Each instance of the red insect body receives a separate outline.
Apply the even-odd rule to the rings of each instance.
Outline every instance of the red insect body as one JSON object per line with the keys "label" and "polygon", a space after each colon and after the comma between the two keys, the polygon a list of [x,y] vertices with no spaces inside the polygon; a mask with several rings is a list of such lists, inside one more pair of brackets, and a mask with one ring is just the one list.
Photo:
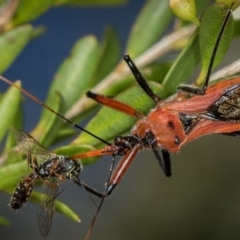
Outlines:
{"label": "red insect body", "polygon": [[[214,47],[207,74],[206,80],[202,89],[196,88],[189,86],[179,86],[179,91],[175,98],[168,101],[161,101],[153,92],[148,85],[146,81],[128,55],[124,57],[136,80],[149,97],[157,103],[156,107],[150,111],[148,115],[144,116],[136,110],[128,106],[113,99],[89,92],[87,96],[102,104],[125,113],[133,117],[138,117],[139,119],[133,128],[130,135],[125,137],[120,136],[116,138],[112,146],[107,146],[101,149],[92,151],[74,156],[80,158],[105,155],[107,154],[118,155],[124,155],[110,179],[106,188],[106,195],[109,195],[114,188],[121,180],[138,151],[144,148],[152,149],[166,176],[171,176],[171,172],[170,153],[176,154],[182,146],[202,136],[213,133],[226,134],[235,136],[240,134],[240,98],[239,94],[240,82],[240,78],[238,77],[224,81],[219,81],[209,85],[209,79],[214,60],[221,37],[231,15],[231,8],[227,15]],[[161,149],[163,160],[156,150],[157,148]]]}
{"label": "red insect body", "polygon": [[[232,97],[237,102],[237,97],[240,92],[240,77],[214,83],[212,83],[207,89],[205,95],[196,95],[190,96],[191,94],[180,91],[174,98],[168,101],[161,102],[146,116],[141,116],[133,128],[130,135],[139,139],[146,139],[147,134],[150,132],[152,133],[156,142],[154,146],[165,150],[171,153],[175,154],[179,151],[181,147],[196,139],[205,135],[214,133],[227,134],[237,133],[240,129],[240,112],[237,112],[240,106],[230,106],[229,103]],[[110,180],[110,185],[114,185],[119,182],[136,155],[142,148],[152,148],[151,145],[144,145],[136,143],[132,148],[125,149],[126,153],[115,170]],[[113,155],[118,153],[119,149],[115,139],[115,144],[96,150],[74,156],[80,158],[90,157],[111,154]],[[236,107],[235,120],[229,118],[229,112],[222,112],[222,117],[218,116],[218,109],[210,109],[220,100],[219,106],[226,105],[232,107],[230,108]],[[112,102],[116,110],[117,102],[120,106],[119,109],[126,105],[109,98],[107,105],[111,107]],[[98,95],[91,94],[91,97],[101,103],[106,101],[106,97]],[[130,115],[132,115],[129,111],[124,111]]]}

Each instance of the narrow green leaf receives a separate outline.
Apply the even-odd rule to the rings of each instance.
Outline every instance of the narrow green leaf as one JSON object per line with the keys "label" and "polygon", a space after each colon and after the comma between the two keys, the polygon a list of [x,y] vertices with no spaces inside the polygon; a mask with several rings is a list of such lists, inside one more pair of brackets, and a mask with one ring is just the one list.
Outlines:
{"label": "narrow green leaf", "polygon": [[160,83],[162,83],[163,80],[167,74],[172,64],[173,63],[167,62],[158,62],[160,63],[155,63],[148,66],[143,69],[143,73],[144,77],[150,81],[154,81]]}
{"label": "narrow green leaf", "polygon": [[103,40],[99,48],[99,56],[98,65],[92,81],[90,87],[92,87],[98,83],[101,80],[108,74],[111,72],[118,62],[120,54],[120,43],[116,32],[113,27],[108,27],[105,31]]}
{"label": "narrow green leaf", "polygon": [[105,6],[103,7],[110,6],[115,6],[122,5],[127,3],[127,0],[54,0],[54,4],[57,5],[66,4],[70,5],[83,6],[95,6],[93,7],[100,6]]}
{"label": "narrow green leaf", "polygon": [[[13,125],[15,129],[23,129],[23,110],[22,101],[19,101],[19,107],[18,105],[17,110],[14,117],[13,116],[13,121],[12,125]],[[8,131],[6,142],[4,149],[4,153],[8,153],[11,149],[12,148],[16,145],[16,141],[13,134],[13,131]]]}
{"label": "narrow green leaf", "polygon": [[0,50],[1,54],[0,61],[0,73],[4,72],[12,63],[30,40],[33,28],[29,25],[25,25],[17,28],[5,33],[0,36]]}
{"label": "narrow green leaf", "polygon": [[236,20],[235,22],[234,20],[234,32],[233,36],[236,37],[240,36],[240,20]]}
{"label": "narrow green leaf", "polygon": [[26,0],[21,0],[17,9],[17,10],[14,15],[13,18],[8,27],[12,27],[18,25],[29,22],[33,20],[41,15],[47,11],[52,5],[54,0],[36,0],[32,1]]}
{"label": "narrow green leaf", "polygon": [[200,60],[199,47],[198,36],[196,32],[195,34],[177,58],[168,72],[162,84],[163,86],[164,91],[163,89],[164,98],[165,98],[176,92],[176,88],[178,87],[180,83],[185,83],[189,78],[193,72]]}
{"label": "narrow green leaf", "polygon": [[[45,118],[41,118],[39,122],[32,132],[31,131],[31,135],[38,139],[38,140],[44,147],[48,147],[53,142],[54,142],[60,128],[63,123],[62,119],[57,116],[56,114],[46,110],[49,113],[45,115]],[[61,114],[63,114],[63,110],[65,105],[65,102],[63,102],[63,98],[61,96],[58,92],[54,92],[52,97],[56,97],[52,100],[51,108],[57,112]]]}
{"label": "narrow green leaf", "polygon": [[211,0],[203,0],[199,1],[194,1],[196,2],[197,12],[198,16],[201,16],[203,11],[207,8],[206,7],[210,5],[213,1]]}
{"label": "narrow green leaf", "polygon": [[9,225],[10,227],[10,221],[4,217],[2,216],[0,216],[0,225],[8,227]]}
{"label": "narrow green leaf", "polygon": [[133,26],[127,45],[126,52],[133,58],[139,55],[146,50],[155,43],[166,30],[166,27],[169,25],[173,15],[168,6],[168,0],[149,0],[144,7]]}
{"label": "narrow green leaf", "polygon": [[[76,222],[81,222],[80,218],[72,209],[62,202],[58,200],[54,200],[55,210],[61,213],[72,220]],[[46,195],[35,191],[33,191],[30,196],[30,200],[36,203],[41,204],[44,199],[46,199]]]}
{"label": "narrow green leaf", "polygon": [[27,174],[27,168],[28,170],[27,162],[28,161],[24,160],[20,162],[19,161],[15,163],[2,166],[1,165],[0,172],[0,190],[6,190],[11,188],[15,188],[22,178],[24,176]]}
{"label": "narrow green leaf", "polygon": [[[90,36],[81,39],[77,42],[72,50],[70,55],[62,64],[56,74],[50,89],[48,93],[46,104],[50,106],[55,97],[55,93],[59,92],[63,98],[65,105],[64,112],[71,107],[73,103],[88,90],[88,87],[95,71],[97,65],[98,55],[98,44],[96,38],[92,36]],[[44,110],[41,118],[44,118],[44,114],[49,114],[49,110]]]}
{"label": "narrow green leaf", "polygon": [[[126,132],[133,126],[137,119],[115,110],[111,109],[107,107],[103,107],[97,114],[88,124],[86,128],[87,129],[95,134],[100,137],[106,140],[110,140],[117,136]],[[147,113],[155,104],[152,99],[149,98],[146,94],[139,86],[135,86],[125,91],[117,96],[116,99],[131,106],[135,108],[140,112]],[[99,141],[95,139],[87,134],[81,133],[79,137],[72,143],[77,144],[90,144],[94,145],[99,144]],[[153,82],[149,82],[150,86],[156,94],[160,95],[162,92],[161,86],[157,83]]]}
{"label": "narrow green leaf", "polygon": [[[201,21],[201,26],[199,32],[199,38],[201,58],[202,67],[200,75],[197,81],[197,85],[201,85],[205,80],[210,62],[217,39],[222,28],[224,22],[226,18],[228,7],[222,4],[214,4],[206,10],[203,15]],[[213,68],[217,66],[222,60],[230,45],[232,39],[233,33],[234,24],[233,19],[231,15],[229,20],[225,29],[218,48],[216,56],[214,60]]]}
{"label": "narrow green leaf", "polygon": [[[0,105],[0,114],[1,118],[0,131],[0,142],[4,136],[6,132],[13,123],[14,122],[14,118],[16,115],[16,114],[18,111],[19,104],[21,100],[21,95],[20,91],[16,88],[14,87],[10,87],[1,100]],[[19,80],[15,83],[19,86],[21,85]]]}

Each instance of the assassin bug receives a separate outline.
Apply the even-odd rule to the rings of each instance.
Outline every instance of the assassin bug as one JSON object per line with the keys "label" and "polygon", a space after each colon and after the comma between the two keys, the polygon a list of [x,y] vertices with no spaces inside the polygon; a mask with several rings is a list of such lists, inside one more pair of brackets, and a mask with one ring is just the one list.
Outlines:
{"label": "assassin bug", "polygon": [[[111,155],[124,155],[113,172],[105,188],[105,196],[110,195],[115,187],[119,184],[138,152],[143,149],[149,149],[153,150],[166,176],[171,176],[171,170],[170,153],[177,154],[181,147],[198,138],[211,133],[215,133],[236,136],[240,136],[240,105],[239,101],[240,87],[240,77],[234,77],[230,79],[209,84],[209,80],[217,50],[227,24],[232,15],[232,10],[229,9],[219,34],[211,57],[205,82],[202,88],[196,88],[189,86],[179,86],[177,96],[168,101],[163,102],[158,96],[154,94],[144,78],[129,56],[125,54],[124,58],[139,85],[145,92],[157,105],[147,116],[143,116],[140,112],[125,104],[117,101],[111,98],[90,92],[86,95],[101,104],[122,112],[128,115],[139,119],[133,128],[130,136],[120,136],[116,137],[113,145],[104,147],[103,148],[76,155],[75,157],[85,158],[94,156]],[[93,219],[88,234],[87,239],[88,239],[100,208],[105,198],[103,198]],[[162,157],[157,153],[157,148],[161,148]]]}
{"label": "assassin bug", "polygon": [[[70,179],[88,192],[102,198],[102,195],[81,181],[80,182],[79,176],[82,169],[81,163],[68,157],[57,155],[44,147],[35,139],[30,135],[25,132],[17,129],[14,133],[20,150],[27,155],[28,164],[34,170],[23,178],[17,186],[11,198],[9,206],[14,210],[18,210],[23,207],[31,193],[37,180],[43,181],[43,192],[46,195],[42,202],[37,214],[38,224],[42,236],[47,236],[50,230],[54,209],[54,199],[59,195],[58,190],[59,183]],[[97,206],[89,194],[88,194],[93,203]],[[39,160],[44,160],[40,165],[38,162]]]}
{"label": "assassin bug", "polygon": [[[229,9],[226,17],[216,42],[209,65],[208,72],[203,88],[194,88],[190,86],[179,86],[177,96],[169,101],[164,102],[156,95],[153,92],[142,75],[129,56],[125,54],[124,58],[136,80],[140,86],[145,92],[157,105],[147,116],[143,116],[140,112],[125,104],[108,97],[90,92],[87,93],[87,96],[104,105],[122,112],[139,119],[132,130],[131,135],[127,136],[120,136],[116,137],[113,145],[99,149],[76,155],[75,157],[79,157],[83,158],[87,157],[107,155],[124,155],[119,164],[114,171],[106,188],[106,195],[109,195],[122,178],[136,155],[141,149],[148,148],[153,150],[166,176],[171,176],[171,170],[170,153],[176,154],[180,149],[183,146],[199,137],[212,133],[218,133],[236,136],[240,134],[239,127],[239,95],[240,81],[239,77],[234,78],[209,85],[209,79],[217,49],[227,24],[231,16],[232,10]],[[158,153],[156,148],[160,148],[162,152],[162,159]]]}

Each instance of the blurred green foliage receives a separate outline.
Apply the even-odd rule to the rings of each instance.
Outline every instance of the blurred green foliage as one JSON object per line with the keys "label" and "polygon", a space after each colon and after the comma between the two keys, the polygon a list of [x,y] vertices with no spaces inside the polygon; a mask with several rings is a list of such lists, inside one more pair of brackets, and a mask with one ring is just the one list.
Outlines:
{"label": "blurred green foliage", "polygon": [[[176,18],[170,10],[168,0],[148,0],[134,23],[126,45],[126,51],[135,59],[144,58],[148,60],[140,66],[147,79],[155,81],[149,83],[151,87],[160,97],[165,98],[175,93],[178,85],[187,81],[201,61],[202,69],[199,77],[204,80],[214,46],[225,17],[227,6],[220,4],[214,4],[207,8],[212,2],[211,0],[197,1],[196,11],[198,15],[194,17],[200,19],[200,27],[183,38],[170,45],[164,54],[175,52],[176,48],[180,50],[176,59],[166,60],[162,54],[154,55],[149,61],[147,53],[162,38],[166,32],[176,33],[184,27],[188,27],[192,24]],[[136,85],[132,76],[123,61],[117,62],[121,57],[118,37],[115,30],[109,27],[106,31],[103,39],[100,43],[94,36],[87,36],[77,41],[71,50],[70,57],[64,60],[56,73],[46,99],[45,103],[61,114],[67,116],[73,121],[82,121],[96,108],[96,104],[91,100],[85,98],[85,92],[90,89],[99,90],[101,94],[117,95],[117,99],[132,106],[145,114],[154,106],[154,102],[145,95],[140,87]],[[3,73],[13,62],[29,42],[35,37],[41,37],[45,29],[31,26],[30,22],[50,9],[63,4],[77,6],[108,6],[126,4],[126,0],[37,0],[31,1],[25,0],[13,1],[2,1],[0,6],[1,16],[5,16],[5,22],[1,23],[0,48],[1,55],[0,62],[0,72]],[[26,159],[19,156],[15,148],[16,144],[11,133],[8,133],[6,143],[0,161],[1,165],[0,172],[0,190],[10,195],[27,169]],[[89,123],[86,128],[98,136],[108,141],[130,130],[136,120],[110,109],[103,107],[99,112]],[[36,127],[32,130],[31,135],[46,147],[50,147],[55,143],[65,139],[75,134],[71,126],[44,108],[42,114]],[[1,141],[11,127],[21,129],[24,116],[22,112],[22,102],[20,91],[12,86],[0,99],[0,113],[1,117],[0,136]],[[58,148],[56,152],[71,156],[78,152],[82,152],[102,146],[101,142],[85,133],[80,133],[71,144]],[[234,21],[231,19],[226,30],[228,36],[223,38],[216,58],[215,65],[219,64],[225,55],[233,36]],[[56,209],[72,219],[78,219],[75,214],[64,204],[58,201]],[[34,191],[30,200],[40,203],[41,195]],[[93,163],[97,159],[87,159],[82,162],[86,165]],[[0,224],[6,225],[7,221],[1,217]],[[239,34],[235,31],[234,38]],[[20,81],[15,84],[21,86]]]}

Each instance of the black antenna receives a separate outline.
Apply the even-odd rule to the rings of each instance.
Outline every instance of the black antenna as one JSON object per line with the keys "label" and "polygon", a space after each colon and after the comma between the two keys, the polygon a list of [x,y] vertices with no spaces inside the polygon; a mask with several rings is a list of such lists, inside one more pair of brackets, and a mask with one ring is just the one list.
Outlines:
{"label": "black antenna", "polygon": [[227,24],[230,18],[232,12],[232,8],[234,4],[234,2],[233,2],[228,10],[227,15],[222,26],[217,39],[214,47],[213,50],[208,68],[206,76],[206,79],[202,89],[198,88],[194,88],[190,86],[184,85],[178,87],[178,90],[182,91],[199,95],[204,95],[208,86],[212,69],[216,55],[220,42]]}
{"label": "black antenna", "polygon": [[64,120],[76,128],[81,130],[82,131],[87,133],[93,137],[104,143],[109,146],[111,146],[112,145],[103,139],[99,137],[85,129],[74,123],[59,113],[55,111],[51,108],[45,104],[41,101],[26,90],[20,87],[6,78],[0,75],[0,79],[6,83],[17,88],[18,89],[27,96],[35,102],[39,104],[47,109],[53,113],[57,114],[56,115]]}
{"label": "black antenna", "polygon": [[140,86],[145,92],[154,102],[158,103],[160,100],[160,98],[156,95],[154,94],[152,90],[149,86],[146,80],[142,75],[131,59],[129,55],[126,55],[122,58],[125,60],[133,74],[136,80]]}
{"label": "black antenna", "polygon": [[201,94],[205,94],[205,92],[208,86],[212,69],[215,57],[221,40],[222,36],[227,24],[232,12],[232,8],[234,4],[234,2],[233,2],[228,10],[227,15],[223,24],[220,32],[216,41],[210,61],[207,72],[206,79],[206,80],[203,87],[201,91],[202,91]]}

